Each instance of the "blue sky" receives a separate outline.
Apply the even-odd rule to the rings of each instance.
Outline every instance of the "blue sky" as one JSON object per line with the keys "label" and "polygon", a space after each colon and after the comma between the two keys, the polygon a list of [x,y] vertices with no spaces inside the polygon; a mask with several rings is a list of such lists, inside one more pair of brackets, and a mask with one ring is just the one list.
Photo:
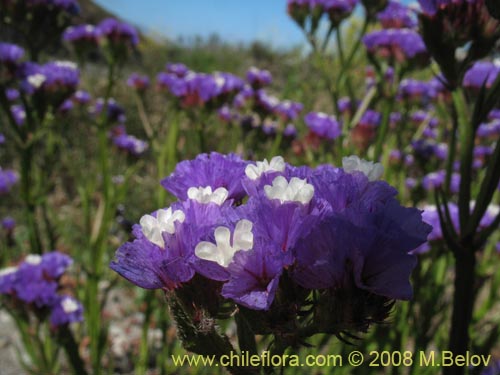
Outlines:
{"label": "blue sky", "polygon": [[304,43],[304,38],[300,30],[286,14],[286,0],[141,0],[96,0],[96,2],[126,20],[140,27],[147,32],[166,36],[175,40],[178,36],[191,37],[198,35],[207,36],[213,33],[217,33],[225,40],[232,42],[250,42],[254,40],[268,42],[277,47],[287,47]]}

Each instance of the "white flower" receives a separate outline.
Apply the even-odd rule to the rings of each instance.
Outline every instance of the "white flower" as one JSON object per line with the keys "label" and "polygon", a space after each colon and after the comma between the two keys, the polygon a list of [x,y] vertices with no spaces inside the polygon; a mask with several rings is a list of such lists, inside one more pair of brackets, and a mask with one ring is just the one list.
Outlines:
{"label": "white flower", "polygon": [[375,163],[371,161],[367,161],[359,158],[358,156],[353,155],[348,157],[343,157],[342,162],[344,171],[348,173],[352,173],[358,171],[362,172],[364,174],[368,177],[369,181],[374,181],[379,179],[382,175],[384,170],[383,166],[379,163]]}
{"label": "white flower", "polygon": [[63,310],[66,314],[69,314],[77,311],[79,307],[78,303],[72,298],[68,297],[65,297],[61,302],[61,306]]}
{"label": "white flower", "polygon": [[226,227],[217,227],[214,233],[216,244],[205,241],[199,242],[195,249],[195,255],[201,259],[213,261],[226,268],[232,261],[236,252],[241,250],[247,251],[253,248],[253,235],[252,230],[253,224],[250,220],[243,219],[237,223],[232,236],[232,245],[231,242],[231,231]]}
{"label": "white flower", "polygon": [[143,233],[148,240],[161,248],[164,248],[164,242],[162,234],[164,232],[171,234],[175,234],[175,221],[183,223],[185,219],[185,215],[180,209],[173,212],[170,207],[167,209],[162,209],[157,211],[157,216],[155,217],[151,215],[144,215],[139,222]]}
{"label": "white flower", "polygon": [[31,254],[29,256],[28,254],[24,260],[24,262],[29,264],[32,265],[37,265],[41,263],[42,259],[41,255]]}
{"label": "white flower", "polygon": [[212,187],[209,186],[205,187],[197,187],[199,188],[193,187],[189,188],[187,194],[189,199],[195,200],[200,203],[205,204],[211,203],[215,203],[220,206],[225,202],[228,196],[228,190],[223,187],[220,187],[212,191]]}
{"label": "white flower", "polygon": [[37,89],[41,87],[46,80],[46,76],[40,73],[36,73],[27,77],[27,80],[30,85]]}
{"label": "white flower", "polygon": [[314,186],[307,183],[306,179],[300,179],[293,176],[289,183],[283,176],[278,176],[272,181],[272,186],[268,185],[264,186],[265,195],[270,199],[279,199],[281,203],[288,202],[298,202],[304,204],[306,204],[310,202],[314,194]]}
{"label": "white flower", "polygon": [[248,178],[252,180],[257,180],[263,173],[271,171],[274,172],[283,172],[285,169],[285,162],[282,156],[274,156],[269,163],[267,159],[264,159],[262,162],[257,160],[256,165],[251,164],[246,166],[245,173]]}

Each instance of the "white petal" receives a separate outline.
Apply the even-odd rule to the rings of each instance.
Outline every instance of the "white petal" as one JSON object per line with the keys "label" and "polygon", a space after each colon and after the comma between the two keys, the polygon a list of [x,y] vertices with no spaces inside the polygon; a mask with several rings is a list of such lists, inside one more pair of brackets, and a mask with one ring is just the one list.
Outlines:
{"label": "white petal", "polygon": [[216,245],[212,243],[205,241],[201,241],[203,242],[198,243],[196,247],[195,248],[195,254],[198,258],[219,263],[220,265],[221,261],[220,256]]}
{"label": "white petal", "polygon": [[247,165],[245,169],[245,173],[248,178],[252,180],[255,180],[259,178],[260,177],[260,173],[259,169],[256,165],[250,164],[251,165]]}
{"label": "white petal", "polygon": [[312,199],[314,195],[314,186],[309,184],[306,184],[305,186],[298,191],[294,198],[294,200],[299,202],[303,204],[308,204]]}
{"label": "white petal", "polygon": [[223,187],[220,187],[215,190],[211,196],[211,201],[215,203],[220,206],[221,205],[225,202],[228,196],[228,190]]}
{"label": "white petal", "polygon": [[32,265],[37,265],[41,263],[42,259],[43,258],[39,255],[35,254],[30,254],[29,256],[28,254],[24,260],[24,262]]}
{"label": "white petal", "polygon": [[270,169],[274,171],[283,172],[285,169],[286,164],[285,163],[284,158],[281,156],[276,156],[272,158],[270,164]]}
{"label": "white petal", "polygon": [[237,250],[248,250],[252,249],[253,245],[253,235],[252,231],[253,223],[248,220],[244,219],[239,221],[236,225],[233,236],[233,248]]}

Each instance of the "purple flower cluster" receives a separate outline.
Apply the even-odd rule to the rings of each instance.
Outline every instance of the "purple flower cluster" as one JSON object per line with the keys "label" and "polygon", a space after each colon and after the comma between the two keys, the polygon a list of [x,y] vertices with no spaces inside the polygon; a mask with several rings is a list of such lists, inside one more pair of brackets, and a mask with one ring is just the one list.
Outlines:
{"label": "purple flower cluster", "polygon": [[247,71],[246,78],[247,81],[253,88],[258,89],[268,85],[272,83],[272,77],[271,73],[267,70],[261,70],[256,67],[252,67]]}
{"label": "purple flower cluster", "polygon": [[384,28],[408,28],[413,29],[417,27],[417,21],[415,12],[411,9],[405,5],[397,1],[391,0],[383,11],[377,14],[377,18]]}
{"label": "purple flower cluster", "polygon": [[107,50],[106,58],[112,58],[114,62],[121,63],[127,55],[129,48],[135,48],[139,42],[139,36],[135,28],[128,24],[124,23],[112,18],[107,18],[101,22],[96,26],[88,24],[84,24],[75,26],[71,26],[63,33],[63,39],[73,44],[77,53],[81,55],[95,48],[100,44]]}
{"label": "purple flower cluster", "polygon": [[79,83],[79,71],[75,63],[67,61],[50,62],[44,65],[39,65],[31,63],[26,64],[23,70],[23,78],[22,87],[25,92],[31,95],[36,94],[41,94],[47,97],[56,98],[61,101],[73,94]]}
{"label": "purple flower cluster", "polygon": [[4,65],[15,64],[19,62],[23,58],[24,54],[24,50],[20,47],[14,44],[7,43],[3,42],[0,42],[0,63]]}
{"label": "purple flower cluster", "polygon": [[366,47],[369,54],[376,57],[388,60],[391,64],[396,63],[403,63],[408,62],[412,64],[425,65],[429,62],[429,58],[426,47],[420,35],[416,32],[410,29],[385,29],[371,32],[363,37],[363,42]]}
{"label": "purple flower cluster", "polygon": [[[422,254],[428,252],[434,244],[440,244],[445,247],[444,243],[443,230],[440,222],[438,210],[435,205],[428,205],[423,208],[422,218],[424,222],[433,227],[427,238],[427,242],[421,245],[412,251],[413,254]],[[480,228],[485,228],[491,224],[500,211],[500,206],[491,204],[487,209],[483,217],[480,222]],[[448,207],[449,214],[454,228],[458,233],[460,229],[459,224],[459,210],[457,205],[449,202]],[[474,207],[474,202],[471,202],[470,209],[472,211]]]}
{"label": "purple flower cluster", "polygon": [[431,228],[423,223],[419,209],[401,207],[396,199],[397,191],[386,183],[378,180],[382,173],[382,166],[353,157],[345,158],[343,169],[325,165],[315,168],[290,166],[280,157],[255,163],[243,160],[234,154],[226,155],[213,153],[200,155],[194,160],[181,162],[172,174],[162,181],[162,185],[179,199],[168,208],[143,216],[133,230],[136,239],[121,246],[110,268],[142,288],[171,290],[189,282],[197,274],[221,284],[221,296],[251,309],[264,310],[271,308],[276,294],[280,292],[280,279],[285,275],[297,285],[306,289],[332,289],[355,288],[390,299],[411,299],[412,290],[408,279],[416,261],[408,252],[424,243]]}
{"label": "purple flower cluster", "polygon": [[50,321],[53,326],[58,326],[83,320],[83,308],[81,304],[71,296],[58,294],[58,290],[60,286],[59,280],[66,270],[72,263],[71,257],[55,251],[41,255],[29,255],[16,267],[11,267],[0,270],[0,294],[10,298],[10,302],[20,302],[29,308],[41,313],[50,314]]}
{"label": "purple flower cluster", "polygon": [[302,27],[304,26],[305,20],[308,16],[313,16],[313,23],[317,24],[318,21],[325,13],[334,27],[337,27],[341,21],[350,15],[358,3],[358,0],[287,0],[287,10],[289,15]]}
{"label": "purple flower cluster", "polygon": [[150,83],[149,77],[145,75],[141,75],[137,73],[132,73],[127,80],[127,84],[130,88],[131,87],[140,92],[145,90],[149,87]]}
{"label": "purple flower cluster", "polygon": [[135,28],[128,24],[124,23],[112,18],[107,18],[99,23],[97,27],[98,32],[101,37],[106,39],[106,41],[112,44],[118,45],[123,44],[128,45],[134,47],[139,43],[139,37],[137,32]]}
{"label": "purple flower cluster", "polygon": [[73,43],[79,47],[82,48],[93,46],[97,46],[99,44],[99,40],[101,36],[101,30],[97,27],[93,25],[89,24],[80,24],[82,25],[71,26],[64,31],[63,36],[63,40]]}
{"label": "purple flower cluster", "polygon": [[[119,104],[111,97],[106,104],[106,120],[108,124],[115,123],[124,123],[126,120],[125,111],[123,107]],[[105,106],[104,99],[102,98],[98,98],[95,103],[95,104],[90,110],[91,114],[96,118],[100,116]]]}
{"label": "purple flower cluster", "polygon": [[13,186],[14,186],[18,183],[19,179],[19,177],[18,173],[13,170],[5,170],[1,168],[0,169],[0,195],[6,194],[10,192]]}
{"label": "purple flower cluster", "polygon": [[500,72],[500,66],[493,63],[485,61],[480,61],[482,62],[477,62],[465,73],[462,84],[466,88],[477,90],[481,89],[481,87],[486,86],[487,88],[492,86]]}
{"label": "purple flower cluster", "polygon": [[131,155],[136,156],[140,156],[146,152],[148,148],[148,143],[132,135],[127,134],[124,125],[119,125],[114,127],[110,133],[110,137],[112,142],[118,149],[122,150]]}
{"label": "purple flower cluster", "polygon": [[310,112],[303,118],[308,128],[315,134],[321,138],[332,140],[337,138],[341,135],[342,131],[342,126],[341,122],[336,119],[335,116],[330,116],[324,113],[320,112]]}
{"label": "purple flower cluster", "polygon": [[400,82],[397,95],[398,99],[403,100],[408,100],[412,102],[416,102],[424,104],[427,104],[435,100],[438,96],[440,88],[436,84],[436,80],[424,81],[413,79],[405,79]]}
{"label": "purple flower cluster", "polygon": [[0,42],[0,83],[14,78],[19,64],[24,55],[24,50],[20,47],[14,44]]}
{"label": "purple flower cluster", "polygon": [[186,72],[182,69],[176,72],[169,71],[169,66],[167,66],[167,72],[162,72],[157,75],[157,84],[160,89],[166,89],[174,96],[180,99],[182,105],[188,107],[204,106],[208,103],[220,102],[235,94],[243,88],[244,84],[243,80],[236,76],[229,73],[221,72],[217,72],[212,74],[198,73],[190,71]]}

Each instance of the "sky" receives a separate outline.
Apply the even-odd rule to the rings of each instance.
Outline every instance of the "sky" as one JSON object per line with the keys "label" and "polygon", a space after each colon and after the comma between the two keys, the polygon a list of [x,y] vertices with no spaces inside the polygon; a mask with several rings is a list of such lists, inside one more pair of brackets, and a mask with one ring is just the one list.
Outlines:
{"label": "sky", "polygon": [[304,37],[298,27],[288,16],[286,12],[286,0],[141,0],[95,0],[98,4],[111,11],[123,19],[139,27],[147,33],[162,35],[172,39],[181,37],[208,36],[216,32],[224,40],[230,42],[241,42],[248,43],[256,40],[269,43],[275,47],[289,47],[304,44]]}

